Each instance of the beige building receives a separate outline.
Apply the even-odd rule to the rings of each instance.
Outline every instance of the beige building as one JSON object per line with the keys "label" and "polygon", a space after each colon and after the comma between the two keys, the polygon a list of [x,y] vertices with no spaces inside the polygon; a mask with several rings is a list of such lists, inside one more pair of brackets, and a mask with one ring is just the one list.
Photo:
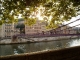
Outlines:
{"label": "beige building", "polygon": [[7,24],[6,22],[5,27],[5,38],[10,38],[14,35],[14,31],[13,33],[14,29],[14,24]]}
{"label": "beige building", "polygon": [[63,26],[62,28],[61,26],[62,33],[65,34],[76,34],[76,30],[75,30],[69,26]]}
{"label": "beige building", "polygon": [[69,34],[69,30],[66,28],[70,28],[68,26],[65,26],[61,27],[61,34]]}
{"label": "beige building", "polygon": [[47,31],[45,22],[42,22],[39,20],[32,26],[25,25],[25,34],[31,34],[42,33],[44,30],[44,32]]}
{"label": "beige building", "polygon": [[69,26],[61,26],[63,27],[58,27],[60,28],[50,30],[49,32],[52,32],[54,34],[76,34],[77,31],[72,28]]}
{"label": "beige building", "polygon": [[1,26],[0,27],[0,37],[3,38],[11,38],[12,36],[20,33],[19,30],[19,29],[14,28],[14,24],[10,23],[12,24],[6,24],[8,23],[4,24]]}

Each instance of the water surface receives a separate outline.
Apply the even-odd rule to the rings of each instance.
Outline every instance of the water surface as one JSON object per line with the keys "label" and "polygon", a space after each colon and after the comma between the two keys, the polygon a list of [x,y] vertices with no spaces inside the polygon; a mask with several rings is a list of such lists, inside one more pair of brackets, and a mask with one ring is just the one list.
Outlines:
{"label": "water surface", "polygon": [[55,50],[56,49],[69,48],[69,47],[80,46],[80,39],[70,39],[68,40],[60,40],[56,41],[44,42],[33,43],[19,44],[5,45],[0,45],[0,56],[3,56],[16,54],[29,53],[33,52],[46,50],[51,49]]}

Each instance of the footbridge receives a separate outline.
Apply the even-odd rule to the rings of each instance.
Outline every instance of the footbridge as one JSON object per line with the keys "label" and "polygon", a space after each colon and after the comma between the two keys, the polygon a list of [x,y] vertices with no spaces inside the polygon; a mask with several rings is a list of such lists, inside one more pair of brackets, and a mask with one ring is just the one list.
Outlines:
{"label": "footbridge", "polygon": [[74,23],[80,20],[80,18],[67,24],[62,25],[55,29],[52,29],[52,30],[40,33],[32,34],[31,35],[25,34],[21,34],[15,35],[19,37],[25,37],[23,38],[29,37],[27,38],[31,37],[29,38],[33,37],[33,38],[37,37],[35,38],[39,37],[37,38],[42,37],[50,37],[63,36],[80,36],[80,28],[76,26],[80,26],[80,24],[77,24],[71,27],[69,25]]}

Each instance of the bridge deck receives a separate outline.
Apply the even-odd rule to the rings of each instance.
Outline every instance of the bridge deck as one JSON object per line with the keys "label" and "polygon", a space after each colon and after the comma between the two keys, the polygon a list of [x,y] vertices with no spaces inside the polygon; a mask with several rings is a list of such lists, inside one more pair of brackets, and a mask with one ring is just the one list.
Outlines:
{"label": "bridge deck", "polygon": [[36,34],[32,35],[34,34],[31,35],[27,35],[23,34],[25,35],[21,34],[23,35],[17,35],[15,36],[22,37],[31,37],[29,38],[34,37],[32,38],[36,37],[34,38],[45,37],[51,37],[64,36],[80,36],[80,34],[43,34],[45,35],[41,34],[40,35]]}

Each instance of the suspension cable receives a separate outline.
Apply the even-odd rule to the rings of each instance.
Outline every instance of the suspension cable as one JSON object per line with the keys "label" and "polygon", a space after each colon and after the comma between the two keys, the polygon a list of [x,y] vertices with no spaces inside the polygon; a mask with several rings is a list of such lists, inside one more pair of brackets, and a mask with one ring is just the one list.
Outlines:
{"label": "suspension cable", "polygon": [[55,29],[57,29],[63,27],[70,24],[80,20],[80,18],[67,24],[61,26]]}
{"label": "suspension cable", "polygon": [[[67,24],[61,26],[55,29],[55,30],[59,28],[63,27],[75,22],[80,20],[80,18]],[[68,30],[69,29],[80,25],[80,24],[77,24],[77,25],[64,29],[64,30]],[[60,30],[55,32],[59,32],[60,31],[60,32],[63,31],[63,30],[60,29]]]}

